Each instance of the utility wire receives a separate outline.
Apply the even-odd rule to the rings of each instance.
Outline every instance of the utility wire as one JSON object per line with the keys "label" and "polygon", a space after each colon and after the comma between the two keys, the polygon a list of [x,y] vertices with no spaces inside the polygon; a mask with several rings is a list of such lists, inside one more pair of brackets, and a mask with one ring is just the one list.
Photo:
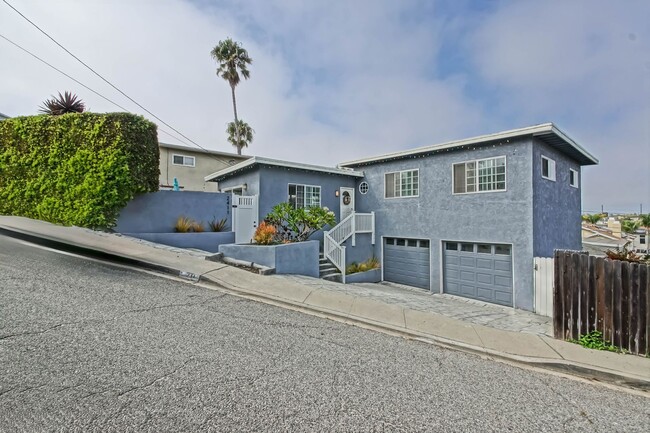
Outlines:
{"label": "utility wire", "polygon": [[211,152],[188,137],[166,122],[147,109],[109,81],[80,59],[32,21],[19,11],[6,0],[1,0],[23,18],[67,53],[88,69],[94,74],[121,94],[153,117],[184,138],[207,153]]}
{"label": "utility wire", "polygon": [[[0,33],[0,37],[9,43],[41,62],[85,88],[103,99],[119,108],[125,112],[131,112],[129,110],[110,99],[86,85],[48,62],[1,34]],[[169,136],[187,145],[188,143],[174,135],[161,128],[160,127],[160,131]]]}

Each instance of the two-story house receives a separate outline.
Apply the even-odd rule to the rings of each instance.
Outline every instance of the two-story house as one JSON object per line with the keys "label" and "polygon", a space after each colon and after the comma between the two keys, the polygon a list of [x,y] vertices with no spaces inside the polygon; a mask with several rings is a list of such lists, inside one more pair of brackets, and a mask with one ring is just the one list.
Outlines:
{"label": "two-story house", "polygon": [[[321,167],[255,157],[206,177],[206,181],[217,181],[222,189],[246,184],[247,194],[257,201],[254,219],[260,222],[274,204],[287,200],[296,206],[327,206],[339,216],[339,225],[349,222],[351,213],[372,215],[373,236],[362,235],[344,238],[346,263],[364,260],[373,255],[381,259],[383,280],[532,311],[534,299],[533,274],[533,257],[551,257],[555,249],[581,249],[581,167],[599,163],[594,157],[551,123],[540,125],[345,162],[335,168]],[[354,219],[348,232],[356,230]]]}
{"label": "two-story house", "polygon": [[173,189],[174,178],[178,181],[179,189],[185,191],[196,191],[217,192],[217,184],[204,181],[205,176],[238,163],[251,157],[230,153],[189,147],[164,143],[159,143],[160,159],[160,176],[159,181],[161,189]]}

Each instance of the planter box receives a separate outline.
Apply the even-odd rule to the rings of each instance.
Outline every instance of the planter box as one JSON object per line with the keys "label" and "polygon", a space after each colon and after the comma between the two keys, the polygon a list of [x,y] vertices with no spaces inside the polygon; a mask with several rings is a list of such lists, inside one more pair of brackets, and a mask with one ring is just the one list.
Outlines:
{"label": "planter box", "polygon": [[345,276],[346,280],[346,284],[351,283],[373,283],[381,281],[381,269],[373,269],[368,271],[355,273],[353,274],[349,274]]}
{"label": "planter box", "polygon": [[224,256],[244,261],[251,262],[275,269],[275,274],[297,274],[315,277],[319,277],[319,241],[307,241],[302,242],[278,245],[265,246],[252,244],[236,244],[220,245],[219,250]]}
{"label": "planter box", "polygon": [[194,248],[214,253],[218,252],[220,244],[229,244],[235,241],[235,232],[207,232],[195,233],[191,233],[122,233],[125,235],[153,242],[180,248]]}

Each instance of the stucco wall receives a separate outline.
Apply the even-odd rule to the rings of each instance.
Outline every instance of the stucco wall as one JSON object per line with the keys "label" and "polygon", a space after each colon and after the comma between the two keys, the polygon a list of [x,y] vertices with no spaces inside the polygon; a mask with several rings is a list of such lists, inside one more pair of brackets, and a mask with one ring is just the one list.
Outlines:
{"label": "stucco wall", "polygon": [[159,191],[137,196],[120,212],[115,230],[122,233],[166,233],[174,231],[174,226],[179,216],[185,216],[203,222],[206,230],[209,231],[208,222],[214,219],[219,220],[226,217],[228,228],[232,227],[231,210],[231,195],[222,193],[193,192],[187,191],[178,192],[172,191]]}
{"label": "stucco wall", "polygon": [[[356,191],[357,211],[364,212],[375,211],[376,217],[377,241],[375,247],[375,256],[381,257],[381,236],[423,238],[431,241],[431,291],[441,292],[441,242],[447,240],[513,244],[514,292],[514,303],[517,308],[532,310],[534,299],[531,265],[533,256],[533,220],[532,199],[533,191],[531,175],[532,149],[530,138],[470,149],[440,153],[430,157],[407,159],[360,167],[366,175],[365,179],[369,184],[369,192],[364,195]],[[459,162],[506,155],[506,192],[493,192],[457,195],[452,195],[452,164]],[[384,173],[415,168],[419,168],[419,197],[384,199]]]}
{"label": "stucco wall", "polygon": [[[552,257],[554,249],[562,249],[581,250],[581,189],[582,185],[581,168],[578,163],[538,140],[535,140],[533,150],[533,168],[532,172],[534,201],[533,207],[534,241],[534,256],[539,257]],[[541,158],[542,154],[556,162],[556,182],[541,177]],[[570,186],[570,169],[578,170],[579,188]]]}

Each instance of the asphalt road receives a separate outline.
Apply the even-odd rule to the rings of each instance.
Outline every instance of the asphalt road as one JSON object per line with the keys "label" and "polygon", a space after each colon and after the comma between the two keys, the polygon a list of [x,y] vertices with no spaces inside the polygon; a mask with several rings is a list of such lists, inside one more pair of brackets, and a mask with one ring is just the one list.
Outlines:
{"label": "asphalt road", "polygon": [[0,431],[227,431],[526,431],[647,432],[650,427],[650,399],[594,385],[532,371],[259,303],[196,286],[41,249],[0,236]]}

